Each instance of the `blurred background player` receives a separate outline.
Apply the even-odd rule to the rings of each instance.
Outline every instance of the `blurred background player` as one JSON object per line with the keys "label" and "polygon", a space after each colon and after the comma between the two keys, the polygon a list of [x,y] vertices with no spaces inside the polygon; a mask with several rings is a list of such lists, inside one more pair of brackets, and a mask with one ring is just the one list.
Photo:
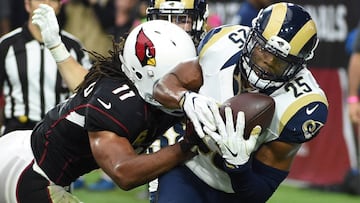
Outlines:
{"label": "blurred background player", "polygon": [[0,37],[4,34],[10,31],[10,20],[11,14],[10,5],[10,1],[8,0],[2,0],[0,3]]}
{"label": "blurred background player", "polygon": [[[9,0],[2,0],[0,3],[0,37],[10,31],[10,4]],[[1,128],[3,123],[4,97],[2,92],[0,92],[0,130]],[[1,135],[1,130],[0,133]]]}
{"label": "blurred background player", "polygon": [[[350,33],[346,42],[346,49],[350,56],[348,67],[348,95],[347,100],[349,117],[352,123],[355,134],[355,142],[357,145],[357,151],[358,157],[360,154],[360,103],[359,97],[360,85],[360,23],[359,21],[357,28]],[[344,185],[345,191],[351,194],[360,194],[360,165],[350,169],[345,176]]]}
{"label": "blurred background player", "polygon": [[[192,38],[196,47],[206,32],[206,24],[208,11],[207,8],[208,6],[206,0],[181,0],[177,1],[159,0],[151,0],[148,8],[147,9],[147,21],[155,20],[159,19],[166,20],[177,25],[187,32]],[[163,135],[158,139],[149,147],[148,152],[151,153],[158,151],[161,148],[166,146],[171,145],[178,141],[185,133],[185,127],[184,123],[178,123],[171,128]],[[155,202],[156,197],[156,193],[158,186],[158,180],[156,179],[149,183],[150,202]]]}
{"label": "blurred background player", "polygon": [[248,26],[252,26],[252,21],[257,15],[260,10],[266,7],[275,2],[274,0],[246,0],[241,3],[240,8],[237,14],[239,20],[238,24]]}
{"label": "blurred background player", "polygon": [[[83,43],[87,50],[90,50],[98,53],[102,55],[107,55],[108,49],[112,43],[112,39],[118,42],[123,34],[129,32],[134,27],[146,20],[146,14],[147,0],[71,0],[66,4],[65,9],[66,22],[64,25],[64,30],[68,31],[78,38]],[[92,54],[89,59],[93,60]]]}
{"label": "blurred background player", "polygon": [[[357,125],[360,123],[360,107],[359,98],[360,76],[360,32],[356,31],[352,37],[353,39],[348,42],[349,44],[347,49],[349,49],[349,53],[351,54],[349,62],[348,71],[349,85],[348,83],[349,89],[347,101],[349,105],[349,110],[350,118],[353,123]],[[356,29],[356,30],[360,30],[360,21]]]}
{"label": "blurred background player", "polygon": [[[35,9],[42,3],[49,4],[58,14],[61,8],[61,0],[24,0],[25,9],[28,13],[28,20],[23,26],[18,28],[3,36],[0,40],[0,90],[4,92],[5,101],[4,114],[4,134],[15,130],[24,129],[32,129],[38,121],[40,121],[48,110],[60,102],[64,100],[71,94],[57,70],[57,65],[51,54],[49,49],[44,46],[43,40],[39,28],[35,25],[31,23],[31,18]],[[90,64],[88,56],[82,49],[80,42],[71,34],[62,30],[58,30],[66,48],[75,59],[85,67],[90,68]]]}
{"label": "blurred background player", "polygon": [[[75,36],[83,43],[87,50],[93,51],[103,55],[107,55],[108,49],[112,44],[112,39],[107,29],[114,26],[114,6],[112,2],[106,0],[102,1],[94,0],[70,0],[66,5],[64,11],[66,17],[66,21],[63,29],[71,33]],[[90,60],[93,61],[94,57],[90,54]]]}
{"label": "blurred background player", "polygon": [[205,33],[206,23],[208,12],[207,8],[208,6],[206,0],[181,0],[177,1],[157,0],[150,0],[149,6],[147,10],[147,17],[148,21],[150,20],[159,19],[166,20],[175,24],[176,24],[185,30],[192,38],[196,47],[197,45]]}

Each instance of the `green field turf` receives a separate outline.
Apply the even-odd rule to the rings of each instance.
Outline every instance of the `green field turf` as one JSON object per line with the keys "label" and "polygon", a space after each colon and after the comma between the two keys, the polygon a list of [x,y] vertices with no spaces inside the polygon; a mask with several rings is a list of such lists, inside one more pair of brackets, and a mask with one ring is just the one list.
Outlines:
{"label": "green field turf", "polygon": [[[354,196],[346,194],[338,193],[323,192],[309,189],[295,187],[286,185],[279,186],[279,188],[268,202],[269,203],[360,203],[360,196]],[[85,203],[147,203],[149,202],[146,198],[142,197],[146,188],[147,187],[143,186],[130,191],[123,191],[119,189],[107,192],[91,192],[84,189],[79,190],[75,190],[74,193],[79,199]],[[98,176],[98,172],[93,172],[93,173],[86,175],[85,178],[88,183],[94,182]]]}

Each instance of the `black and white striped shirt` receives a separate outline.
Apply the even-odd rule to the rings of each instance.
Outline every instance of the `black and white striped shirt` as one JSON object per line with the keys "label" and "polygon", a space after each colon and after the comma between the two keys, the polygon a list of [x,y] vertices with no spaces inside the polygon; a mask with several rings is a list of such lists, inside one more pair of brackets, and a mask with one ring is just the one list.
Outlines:
{"label": "black and white striped shirt", "polygon": [[[57,65],[50,52],[43,44],[33,38],[26,24],[22,27],[16,29],[0,38],[0,90],[4,92],[5,100],[5,107],[4,111],[5,119],[9,119],[18,118],[24,116],[28,119],[35,122],[40,120],[44,117],[45,113],[61,101],[65,100],[69,96],[70,92],[61,77],[57,69]],[[73,36],[65,31],[61,31],[61,37],[63,42],[73,57],[85,67],[89,68],[91,66],[87,53],[82,50],[82,46],[78,40]]]}

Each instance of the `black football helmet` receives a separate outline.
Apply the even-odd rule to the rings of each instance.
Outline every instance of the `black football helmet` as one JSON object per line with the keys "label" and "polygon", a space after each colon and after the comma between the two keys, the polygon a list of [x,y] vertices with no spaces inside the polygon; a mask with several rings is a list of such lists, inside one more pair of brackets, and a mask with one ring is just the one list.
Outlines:
{"label": "black football helmet", "polygon": [[147,20],[154,20],[158,19],[167,20],[176,24],[178,24],[191,21],[192,24],[190,30],[184,30],[189,33],[193,40],[196,46],[199,43],[205,31],[207,16],[208,15],[207,8],[207,4],[206,0],[150,0],[150,4],[147,10]]}

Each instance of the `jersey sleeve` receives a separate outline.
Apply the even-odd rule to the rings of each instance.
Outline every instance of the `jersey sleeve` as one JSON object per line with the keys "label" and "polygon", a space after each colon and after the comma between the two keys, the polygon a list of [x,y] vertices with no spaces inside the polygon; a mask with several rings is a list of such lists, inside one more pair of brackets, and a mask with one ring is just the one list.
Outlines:
{"label": "jersey sleeve", "polygon": [[[198,49],[199,62],[201,66],[206,68],[202,70],[204,75],[214,75],[219,73],[219,71],[232,65],[238,63],[239,55],[246,40],[247,34],[248,36],[249,28],[245,26],[235,25],[225,25],[220,27],[212,29],[204,38],[199,44]],[[216,60],[220,58],[223,60]],[[220,53],[219,50],[223,50]]]}
{"label": "jersey sleeve", "polygon": [[117,87],[106,83],[101,83],[99,88],[95,87],[94,93],[88,103],[85,114],[86,114],[86,127],[88,131],[111,131],[121,136],[128,137],[134,133],[138,133],[138,129],[142,129],[143,122],[146,117],[145,105],[140,96],[127,86],[119,84]]}
{"label": "jersey sleeve", "polygon": [[280,141],[296,143],[303,143],[308,141],[315,137],[319,132],[324,125],[327,119],[328,111],[328,105],[325,97],[317,94],[309,94],[297,100],[289,106],[279,120],[280,124],[279,129],[280,135],[278,139]]}

